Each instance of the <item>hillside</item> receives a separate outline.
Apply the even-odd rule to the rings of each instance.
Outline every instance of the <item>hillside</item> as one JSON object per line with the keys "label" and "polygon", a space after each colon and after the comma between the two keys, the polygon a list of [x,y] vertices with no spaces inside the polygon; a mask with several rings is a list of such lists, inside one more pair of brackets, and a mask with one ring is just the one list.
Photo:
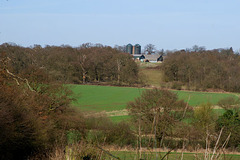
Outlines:
{"label": "hillside", "polygon": [[[104,112],[108,115],[112,117],[114,121],[120,121],[123,119],[129,119],[128,114],[126,110],[126,106],[128,102],[133,101],[136,97],[140,96],[141,92],[146,89],[142,88],[119,87],[107,86],[83,85],[69,85],[74,94],[74,98],[77,100],[72,104],[77,107],[78,107],[83,111],[100,112]],[[183,99],[186,103],[189,98],[189,105],[195,107],[203,103],[211,102],[215,106],[219,100],[228,97],[237,97],[237,95],[233,93],[216,93],[204,92],[182,91],[178,91],[174,90],[171,92],[175,92],[178,95],[179,99]],[[220,111],[218,107],[214,109]]]}

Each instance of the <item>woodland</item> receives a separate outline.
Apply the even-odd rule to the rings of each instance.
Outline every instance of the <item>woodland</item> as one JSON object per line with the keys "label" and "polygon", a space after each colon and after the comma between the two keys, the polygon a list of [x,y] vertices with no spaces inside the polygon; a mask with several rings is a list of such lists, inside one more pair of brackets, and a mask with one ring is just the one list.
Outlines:
{"label": "woodland", "polygon": [[218,105],[225,110],[221,116],[213,112],[213,107],[210,103],[202,104],[195,109],[186,102],[178,99],[177,95],[165,88],[196,90],[204,91],[208,90],[215,91],[240,92],[240,58],[238,54],[233,53],[232,49],[204,51],[188,51],[182,50],[169,53],[164,61],[157,69],[164,74],[164,82],[162,88],[157,88],[146,90],[135,100],[127,104],[127,109],[132,118],[130,122],[122,121],[116,125],[106,115],[96,116],[87,115],[71,105],[74,100],[72,93],[66,84],[83,84],[110,85],[138,87],[145,85],[139,70],[139,66],[129,55],[109,46],[84,44],[76,48],[69,46],[48,46],[42,47],[38,45],[31,47],[25,47],[4,43],[0,47],[0,159],[65,159],[74,153],[75,159],[104,159],[108,156],[116,159],[120,159],[107,151],[107,147],[130,148],[137,151],[138,159],[141,159],[141,148],[151,149],[162,148],[168,149],[167,154],[176,149],[185,149],[189,151],[196,151],[200,149],[205,149],[204,159],[216,159],[227,150],[240,152],[240,123],[239,98],[228,98],[220,100]]}
{"label": "woodland", "polygon": [[170,82],[174,85],[171,86],[176,89],[180,89],[184,86],[187,90],[205,90],[210,89],[222,91],[235,92],[240,92],[240,76],[239,72],[240,68],[240,58],[239,54],[235,54],[231,47],[230,49],[214,50],[187,51],[183,50],[169,53],[162,67],[162,71],[164,72],[166,82]]}

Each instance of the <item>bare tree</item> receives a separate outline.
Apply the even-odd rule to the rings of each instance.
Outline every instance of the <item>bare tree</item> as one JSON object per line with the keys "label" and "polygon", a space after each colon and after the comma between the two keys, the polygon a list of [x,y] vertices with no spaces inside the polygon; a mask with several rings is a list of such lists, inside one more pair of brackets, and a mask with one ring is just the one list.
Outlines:
{"label": "bare tree", "polygon": [[197,52],[205,51],[206,49],[206,47],[205,46],[201,46],[195,45],[192,47],[192,51]]}
{"label": "bare tree", "polygon": [[[154,132],[155,136],[156,143],[156,147],[160,147],[163,143],[164,137],[171,134],[171,130],[174,125],[178,122],[178,119],[179,115],[182,115],[185,109],[186,104],[182,101],[178,101],[177,98],[176,94],[166,90],[154,89],[150,90],[147,90],[142,93],[141,97],[135,99],[135,101],[128,104],[127,107],[129,110],[138,129],[139,131],[140,121],[141,123],[141,127],[142,133],[140,134],[149,134],[153,132]],[[174,114],[172,114],[173,112],[174,110]]]}
{"label": "bare tree", "polygon": [[144,48],[144,50],[145,54],[146,54],[150,55],[155,53],[156,51],[155,45],[151,44],[147,44]]}

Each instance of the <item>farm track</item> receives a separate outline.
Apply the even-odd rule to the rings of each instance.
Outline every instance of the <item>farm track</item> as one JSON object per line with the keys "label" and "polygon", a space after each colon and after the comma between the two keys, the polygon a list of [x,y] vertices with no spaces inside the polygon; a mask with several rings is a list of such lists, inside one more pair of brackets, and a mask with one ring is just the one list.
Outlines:
{"label": "farm track", "polygon": [[123,116],[128,115],[129,111],[128,113],[127,109],[122,109],[124,110],[118,110],[106,112],[106,113],[109,117],[118,116]]}
{"label": "farm track", "polygon": [[105,112],[107,111],[96,112],[86,113],[85,116],[88,117],[94,116],[99,117],[105,115],[107,115],[109,117],[120,116],[124,116],[128,115],[129,111],[128,113],[127,109],[122,109],[124,110],[117,110],[111,111]]}
{"label": "farm track", "polygon": [[[127,109],[122,109],[124,110],[117,110],[106,112],[105,111],[101,113],[105,113],[107,116],[111,117],[116,116],[125,116],[129,114],[127,113],[129,113]],[[216,105],[212,107],[214,108],[212,109],[222,109],[222,108]],[[194,107],[194,109],[198,108],[199,107]]]}

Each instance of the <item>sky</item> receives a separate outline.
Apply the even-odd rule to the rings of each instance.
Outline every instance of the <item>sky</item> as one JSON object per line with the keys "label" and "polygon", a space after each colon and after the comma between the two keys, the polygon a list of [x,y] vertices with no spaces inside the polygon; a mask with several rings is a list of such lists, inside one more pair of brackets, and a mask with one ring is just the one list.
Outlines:
{"label": "sky", "polygon": [[148,44],[153,44],[158,49],[162,49],[169,50],[191,48],[193,45],[204,46],[208,49],[223,48],[228,48],[233,47],[234,50],[240,50],[240,41],[240,0],[0,0],[0,44],[5,43],[15,43],[22,46],[30,46],[35,44],[44,45],[69,45],[76,47],[84,43],[99,43],[113,47],[114,45],[139,44],[143,47]]}

